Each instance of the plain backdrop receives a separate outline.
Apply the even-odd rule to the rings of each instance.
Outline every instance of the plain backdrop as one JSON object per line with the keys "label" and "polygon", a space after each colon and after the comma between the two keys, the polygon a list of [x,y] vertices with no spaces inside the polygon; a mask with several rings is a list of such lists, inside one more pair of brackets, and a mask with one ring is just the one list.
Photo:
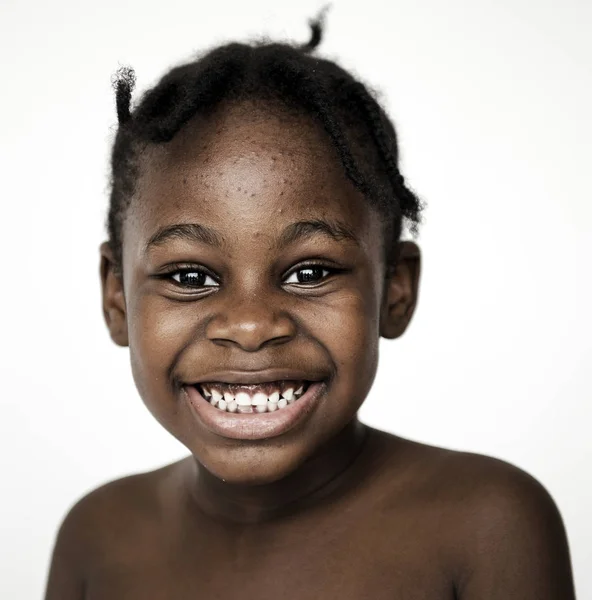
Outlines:
{"label": "plain backdrop", "polygon": [[[586,0],[418,0],[347,2],[336,0],[330,10],[321,55],[336,59],[376,89],[400,133],[403,175],[428,205],[419,239],[424,261],[419,305],[409,331],[398,341],[382,341],[378,376],[359,417],[368,424],[418,441],[496,456],[523,468],[542,482],[557,502],[567,527],[579,599],[592,598],[592,422],[590,365],[592,360],[592,174],[592,3]],[[117,122],[110,79],[120,65],[133,65],[139,78],[135,98],[168,68],[219,42],[263,36],[304,42],[309,36],[307,20],[323,6],[318,0],[283,3],[273,0],[243,2],[171,0],[33,1],[1,0],[0,195],[2,201],[0,251],[2,263],[0,393],[1,397],[0,598],[35,599],[43,594],[54,536],[63,517],[76,500],[103,483],[125,475],[153,469],[186,456],[188,451],[153,419],[134,389],[127,351],[111,344],[102,320],[98,271],[98,247],[104,236],[108,188],[108,155]]]}

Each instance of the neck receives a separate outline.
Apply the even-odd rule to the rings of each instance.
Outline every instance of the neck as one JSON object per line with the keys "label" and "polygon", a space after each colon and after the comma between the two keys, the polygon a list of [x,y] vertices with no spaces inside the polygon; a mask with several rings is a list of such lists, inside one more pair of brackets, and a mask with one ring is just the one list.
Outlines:
{"label": "neck", "polygon": [[246,523],[254,523],[288,514],[296,509],[316,502],[341,482],[363,447],[369,431],[368,427],[358,421],[357,416],[346,427],[323,446],[308,460],[295,471],[280,480],[268,484],[258,485],[228,484],[208,471],[192,456],[189,468],[189,486],[191,498],[203,512],[211,516],[235,522]]}

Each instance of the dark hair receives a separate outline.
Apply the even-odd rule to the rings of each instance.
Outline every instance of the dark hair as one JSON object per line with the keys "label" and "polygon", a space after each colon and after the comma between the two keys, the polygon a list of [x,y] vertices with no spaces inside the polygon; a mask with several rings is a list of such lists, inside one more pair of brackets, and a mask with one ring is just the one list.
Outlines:
{"label": "dark hair", "polygon": [[171,141],[180,129],[195,115],[212,109],[223,101],[244,101],[279,102],[287,109],[295,109],[314,118],[330,137],[348,177],[385,218],[386,260],[390,261],[405,220],[415,234],[423,205],[405,183],[398,167],[398,144],[394,126],[366,86],[332,61],[311,56],[322,39],[323,16],[310,22],[312,33],[310,41],[300,46],[265,41],[251,44],[231,43],[213,49],[194,61],[174,68],[164,75],[156,86],[146,92],[136,107],[131,111],[131,96],[135,83],[135,72],[129,67],[120,68],[113,81],[116,92],[116,102],[119,125],[112,151],[111,162],[112,171],[110,204],[107,222],[109,241],[117,266],[121,268],[122,226],[126,211],[132,198],[139,173],[139,159],[143,148],[150,144],[163,144]]}

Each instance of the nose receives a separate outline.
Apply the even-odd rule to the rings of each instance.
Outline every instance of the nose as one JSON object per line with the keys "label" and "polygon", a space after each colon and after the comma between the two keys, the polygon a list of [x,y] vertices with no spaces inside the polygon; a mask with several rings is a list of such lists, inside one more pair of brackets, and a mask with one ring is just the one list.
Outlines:
{"label": "nose", "polygon": [[235,345],[248,352],[254,352],[266,345],[286,343],[296,335],[296,325],[286,312],[273,305],[271,298],[263,298],[260,294],[249,298],[242,297],[239,301],[230,303],[209,322],[206,329],[206,335],[212,342],[223,345]]}

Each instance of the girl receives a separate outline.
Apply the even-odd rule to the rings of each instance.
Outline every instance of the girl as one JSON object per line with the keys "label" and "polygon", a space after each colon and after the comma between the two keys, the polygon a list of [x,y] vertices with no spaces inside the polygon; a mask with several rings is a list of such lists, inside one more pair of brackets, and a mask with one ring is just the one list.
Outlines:
{"label": "girl", "polygon": [[400,240],[403,227],[417,228],[422,206],[399,172],[396,134],[389,119],[365,86],[336,64],[313,56],[321,38],[321,22],[314,22],[311,41],[300,48],[284,44],[228,44],[171,71],[131,109],[134,72],[122,69],[115,84],[119,127],[112,154],[112,188],[107,241],[100,247],[104,318],[114,343],[129,347],[133,376],[142,399],[155,418],[191,452],[187,458],[152,472],[133,475],[101,486],[76,503],[64,520],[56,539],[45,600],[272,598],[476,600],[570,600],[574,594],[566,534],[555,504],[539,483],[517,468],[495,459],[423,445],[365,426],[356,416],[372,385],[377,368],[379,339],[402,336],[412,316],[417,297],[421,255],[415,243]]}

